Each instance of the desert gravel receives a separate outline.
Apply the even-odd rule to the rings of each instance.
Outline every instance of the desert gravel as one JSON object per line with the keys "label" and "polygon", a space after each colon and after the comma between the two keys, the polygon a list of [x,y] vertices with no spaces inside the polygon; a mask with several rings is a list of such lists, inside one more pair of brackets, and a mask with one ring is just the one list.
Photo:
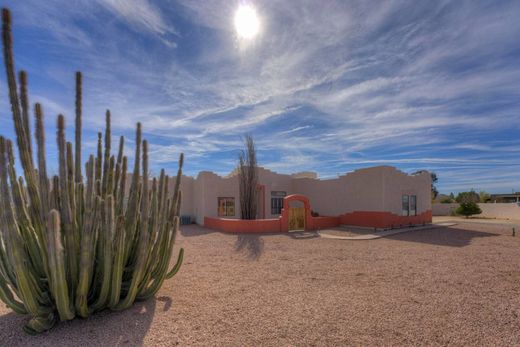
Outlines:
{"label": "desert gravel", "polygon": [[186,249],[185,263],[177,277],[165,283],[155,299],[140,303],[125,312],[103,312],[85,320],[80,319],[60,324],[49,332],[35,337],[25,335],[21,329],[27,317],[15,314],[2,305],[0,309],[0,346],[187,346],[191,345],[206,346],[401,346],[405,345],[436,346],[520,346],[520,233],[511,237],[511,225],[462,223],[452,227],[409,232],[381,239],[357,242],[318,238],[313,233],[286,235],[239,236],[214,232],[195,226],[184,227],[178,243]]}

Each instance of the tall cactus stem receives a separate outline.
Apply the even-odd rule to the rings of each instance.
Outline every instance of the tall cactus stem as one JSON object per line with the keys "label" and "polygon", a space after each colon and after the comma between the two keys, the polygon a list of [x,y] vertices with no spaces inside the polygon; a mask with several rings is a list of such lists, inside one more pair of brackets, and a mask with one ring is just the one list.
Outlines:
{"label": "tall cactus stem", "polygon": [[45,212],[50,210],[49,205],[49,183],[48,179],[46,166],[45,143],[45,134],[43,122],[43,111],[41,105],[38,103],[36,103],[34,108],[35,116],[35,134],[37,146],[38,167],[39,185],[40,198],[42,210],[42,220],[45,220],[47,216]]}
{"label": "tall cactus stem", "polygon": [[71,282],[67,281],[66,268],[65,251],[62,244],[62,238],[59,213],[55,210],[51,210],[47,223],[47,241],[49,257],[49,266],[51,273],[51,292],[56,301],[56,305],[59,315],[61,321],[74,319],[74,311],[70,299],[68,286]]}
{"label": "tall cactus stem", "polygon": [[108,173],[109,169],[109,165],[111,146],[111,115],[109,110],[107,110],[105,119],[106,119],[105,137],[104,150],[103,171],[102,184],[102,188],[103,196],[107,196]]}
{"label": "tall cactus stem", "polygon": [[77,282],[78,272],[78,262],[76,257],[77,251],[75,233],[75,227],[73,223],[70,201],[70,195],[68,181],[65,133],[65,125],[63,115],[59,115],[57,122],[57,140],[59,156],[59,189],[60,209],[60,215],[62,220],[66,251],[67,263],[67,281],[70,285],[71,294],[75,292],[75,286]]}
{"label": "tall cactus stem", "polygon": [[79,184],[82,180],[81,163],[82,163],[81,150],[82,126],[82,73],[78,70],[75,75],[76,88],[75,101],[75,165],[75,182]]}
{"label": "tall cactus stem", "polygon": [[27,150],[32,159],[32,144],[30,131],[29,118],[29,107],[28,90],[27,86],[28,84],[27,77],[27,73],[24,71],[19,71],[20,93],[20,103],[22,114],[23,127],[25,133],[25,137],[27,140]]}
{"label": "tall cactus stem", "polygon": [[96,163],[95,168],[96,166],[95,173],[95,180],[101,180],[102,172],[102,133],[98,131],[97,151]]}

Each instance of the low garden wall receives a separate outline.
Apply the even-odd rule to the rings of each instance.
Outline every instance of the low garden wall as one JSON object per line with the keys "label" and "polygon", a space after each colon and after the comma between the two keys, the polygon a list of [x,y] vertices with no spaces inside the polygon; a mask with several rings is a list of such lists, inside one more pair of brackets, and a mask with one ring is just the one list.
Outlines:
{"label": "low garden wall", "polygon": [[[282,218],[274,219],[266,219],[248,220],[205,217],[204,220],[204,226],[211,229],[227,232],[236,233],[260,233],[283,232],[287,232],[288,230],[287,226],[283,223]],[[306,230],[317,230],[340,226],[340,217],[333,217],[323,216],[321,217],[311,217],[307,219]]]}
{"label": "low garden wall", "polygon": [[363,211],[355,211],[351,213],[347,213],[340,216],[340,223],[346,225],[352,225],[364,227],[387,228],[394,227],[398,227],[410,225],[427,224],[432,222],[432,211],[429,210],[416,216],[402,216],[387,212]]}
{"label": "low garden wall", "polygon": [[[340,225],[352,225],[364,227],[387,228],[431,223],[432,219],[432,215],[431,210],[416,216],[400,216],[387,212],[363,212],[357,211],[339,216],[323,216],[317,217],[307,216],[306,221],[306,230],[318,230],[336,227]],[[286,219],[282,218],[274,219],[266,219],[248,220],[206,217],[204,219],[204,226],[208,228],[225,232],[238,233],[259,233],[288,232],[288,225]]]}
{"label": "low garden wall", "polygon": [[258,233],[281,232],[281,226],[280,219],[264,219],[252,220],[232,219],[208,217],[204,217],[204,226],[208,228],[226,232],[241,233]]}
{"label": "low garden wall", "polygon": [[[484,218],[511,219],[520,220],[520,207],[515,203],[480,203],[478,204],[482,211],[482,213],[476,216]],[[455,210],[459,207],[459,203],[451,203],[449,204],[432,204],[432,211],[434,216],[449,216],[453,214]]]}
{"label": "low garden wall", "polygon": [[322,216],[318,217],[311,217],[310,220],[310,224],[307,229],[315,230],[319,230],[329,228],[336,227],[340,225],[340,217],[326,216]]}

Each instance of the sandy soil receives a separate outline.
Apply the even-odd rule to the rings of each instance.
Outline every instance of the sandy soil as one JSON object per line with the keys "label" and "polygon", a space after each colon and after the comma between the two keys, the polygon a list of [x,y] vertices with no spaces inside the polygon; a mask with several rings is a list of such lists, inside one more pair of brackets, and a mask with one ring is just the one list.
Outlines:
{"label": "sandy soil", "polygon": [[227,235],[192,226],[184,228],[178,244],[186,248],[185,263],[178,276],[166,283],[155,299],[140,303],[125,312],[103,312],[89,319],[62,323],[48,333],[35,337],[26,336],[20,328],[27,318],[13,313],[4,307],[0,307],[0,346],[85,346],[161,346],[182,345],[221,346],[268,345],[272,346],[393,345],[482,345],[505,346],[520,345],[520,235],[512,238],[510,225],[467,224],[451,227],[405,233],[382,239],[356,242],[317,238],[310,234],[247,236]]}

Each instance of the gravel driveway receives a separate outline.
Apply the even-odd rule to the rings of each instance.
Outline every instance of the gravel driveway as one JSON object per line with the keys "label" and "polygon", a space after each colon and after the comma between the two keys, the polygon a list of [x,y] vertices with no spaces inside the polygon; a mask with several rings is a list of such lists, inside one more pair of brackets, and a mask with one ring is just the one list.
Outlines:
{"label": "gravel driveway", "polygon": [[224,346],[312,346],[355,345],[361,346],[444,345],[482,345],[505,346],[520,345],[520,234],[512,238],[510,225],[462,223],[452,227],[409,232],[375,240],[352,242],[314,237],[314,233],[283,235],[242,236],[219,233],[195,226],[184,227],[178,243],[186,249],[185,263],[180,272],[172,281],[166,282],[156,299],[141,303],[124,312],[103,312],[92,318],[59,324],[52,331],[36,337],[27,336],[20,330],[27,318],[13,313],[2,305],[0,309],[0,346],[85,346],[169,346],[173,345]]}

